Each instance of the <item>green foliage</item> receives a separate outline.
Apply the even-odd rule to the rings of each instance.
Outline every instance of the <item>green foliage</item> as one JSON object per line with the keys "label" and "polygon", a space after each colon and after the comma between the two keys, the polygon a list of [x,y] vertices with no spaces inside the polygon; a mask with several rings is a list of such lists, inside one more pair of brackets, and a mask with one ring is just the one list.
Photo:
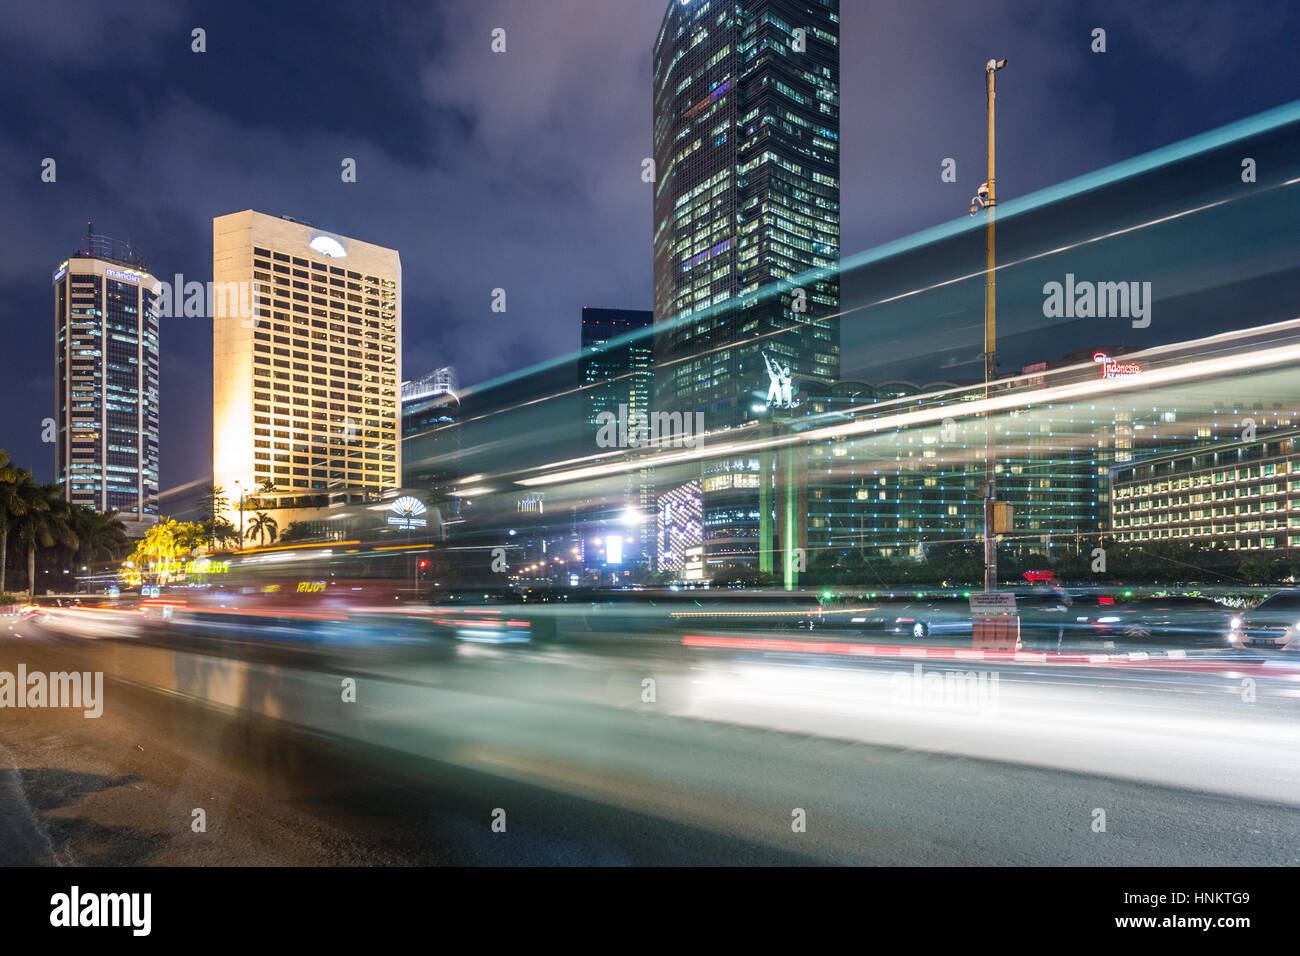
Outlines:
{"label": "green foliage", "polygon": [[710,587],[741,586],[746,587],[771,587],[779,583],[776,575],[743,565],[728,565],[714,574],[710,581]]}
{"label": "green foliage", "polygon": [[285,529],[279,538],[281,543],[288,543],[308,541],[316,536],[307,522],[292,521]]}
{"label": "green foliage", "polygon": [[179,522],[170,518],[163,518],[158,524],[151,528],[139,542],[129,558],[131,567],[129,577],[133,583],[153,583],[165,585],[180,573],[187,558],[207,540],[206,531],[200,522]]}
{"label": "green foliage", "polygon": [[[1080,586],[1203,584],[1226,585],[1276,584],[1300,575],[1300,553],[1289,551],[1239,551],[1168,542],[1133,544],[1105,543],[1105,571],[1093,570],[1096,535],[1075,549],[1074,543],[1042,550],[999,548],[997,574],[1004,587],[1026,585],[1025,571],[1050,570],[1058,583]],[[816,555],[799,584],[810,587],[843,586],[874,588],[946,587],[953,588],[983,587],[983,552],[979,542],[928,546],[922,558],[880,558],[860,549],[826,549]]]}

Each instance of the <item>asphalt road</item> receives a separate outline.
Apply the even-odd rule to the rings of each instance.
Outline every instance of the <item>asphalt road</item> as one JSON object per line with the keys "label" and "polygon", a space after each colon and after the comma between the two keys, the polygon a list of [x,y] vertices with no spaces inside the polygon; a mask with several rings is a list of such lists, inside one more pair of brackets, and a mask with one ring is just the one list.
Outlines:
{"label": "asphalt road", "polygon": [[[53,865],[696,864],[1296,865],[1300,860],[1300,685],[1291,671],[1252,664],[1198,668],[980,664],[984,684],[943,681],[969,664],[876,659],[826,660],[807,655],[633,647],[614,650],[463,645],[449,656],[431,660],[328,662],[266,654],[246,646],[178,649],[163,642],[70,636],[33,622],[0,624],[0,672],[103,671],[105,691],[101,718],[66,709],[0,709],[0,863]],[[343,680],[355,680],[356,701],[344,701]],[[194,810],[203,810],[205,830],[194,832]]]}

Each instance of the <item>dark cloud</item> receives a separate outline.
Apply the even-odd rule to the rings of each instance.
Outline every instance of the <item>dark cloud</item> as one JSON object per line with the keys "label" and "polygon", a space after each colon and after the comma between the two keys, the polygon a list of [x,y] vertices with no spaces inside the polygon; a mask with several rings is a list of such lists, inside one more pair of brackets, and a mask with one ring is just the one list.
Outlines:
{"label": "dark cloud", "polygon": [[[644,308],[651,306],[650,186],[640,181],[641,160],[650,154],[650,54],[665,0],[467,0],[416,4],[34,4],[9,11],[0,44],[11,80],[0,92],[6,122],[0,145],[0,309],[6,326],[0,373],[7,414],[0,444],[49,478],[52,454],[38,437],[53,400],[49,274],[79,241],[86,220],[145,249],[156,274],[211,277],[211,217],[250,207],[399,249],[403,263],[406,372],[455,363],[467,385],[576,348],[581,305]],[[1012,59],[999,84],[1000,192],[1018,195],[1300,96],[1293,69],[1296,16],[1289,4],[1146,3],[1052,4],[843,0],[842,62],[843,248],[848,253],[960,216],[984,171],[983,63],[991,55]],[[209,459],[210,323],[175,318],[163,328],[163,485],[177,485],[207,471]],[[1092,27],[1107,28],[1109,53],[1088,52]],[[40,183],[40,160],[58,159],[59,183]],[[190,30],[207,29],[208,54],[190,53]],[[956,186],[938,180],[944,157],[959,161]],[[341,158],[357,159],[358,183],[340,182]],[[509,312],[490,312],[491,291],[506,288]],[[506,29],[507,53],[490,52],[491,30]]]}

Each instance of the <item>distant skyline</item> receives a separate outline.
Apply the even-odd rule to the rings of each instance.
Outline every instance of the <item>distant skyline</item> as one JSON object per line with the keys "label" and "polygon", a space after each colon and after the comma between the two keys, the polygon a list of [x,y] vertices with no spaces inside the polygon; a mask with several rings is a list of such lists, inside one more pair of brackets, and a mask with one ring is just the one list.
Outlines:
{"label": "distant skyline", "polygon": [[[41,420],[55,415],[51,274],[81,241],[89,218],[103,234],[133,241],[157,276],[212,277],[211,218],[247,208],[302,218],[321,228],[399,250],[404,266],[404,369],[408,378],[451,364],[467,385],[579,348],[575,315],[582,306],[640,309],[651,307],[651,186],[640,181],[641,160],[651,154],[651,50],[666,4],[636,0],[485,0],[475,3],[312,5],[312,15],[243,3],[140,3],[126,11],[63,1],[12,9],[0,34],[0,50],[15,81],[0,89],[6,123],[0,141],[0,303],[6,338],[0,354],[0,395],[7,410],[0,445],[43,480],[53,479],[53,448],[41,442]],[[959,217],[981,176],[984,148],[983,62],[992,55],[1011,59],[999,82],[999,195],[1020,195],[1300,97],[1293,56],[1300,13],[1288,3],[1081,3],[1029,9],[1014,3],[843,2],[841,11],[842,247],[844,255]],[[175,318],[161,322],[161,484],[164,489],[205,475],[211,454],[211,321]],[[958,183],[940,183],[940,162],[957,159]],[[1107,29],[1107,53],[1089,51],[1093,28]],[[207,53],[191,53],[191,30],[205,29]],[[506,30],[506,53],[490,52],[492,29]],[[357,182],[341,182],[340,162],[356,159]],[[57,161],[57,182],[40,181],[45,157]],[[507,312],[490,311],[495,288],[508,292]]]}

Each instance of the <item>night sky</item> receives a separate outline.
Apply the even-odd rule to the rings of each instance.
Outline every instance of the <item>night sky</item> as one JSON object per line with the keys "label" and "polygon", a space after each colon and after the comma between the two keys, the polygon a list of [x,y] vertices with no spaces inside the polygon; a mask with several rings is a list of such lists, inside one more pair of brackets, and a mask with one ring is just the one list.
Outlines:
{"label": "night sky", "polygon": [[[403,266],[404,376],[452,363],[468,385],[578,348],[581,307],[651,308],[651,186],[640,181],[641,159],[651,154],[651,50],[667,0],[466,0],[391,4],[97,3],[43,2],[10,6],[0,26],[0,59],[5,63],[0,159],[0,308],[5,330],[0,353],[1,446],[43,480],[53,479],[53,447],[40,442],[41,420],[54,414],[51,272],[80,244],[89,218],[103,234],[135,242],[159,278],[211,279],[211,218],[248,207],[400,250]],[[964,215],[984,162],[984,62],[994,56],[1010,58],[998,86],[999,197],[1020,195],[1300,97],[1296,55],[1300,13],[1294,3],[1166,2],[1059,3],[841,0],[842,226],[845,255]],[[163,319],[161,335],[163,489],[210,474],[211,324],[207,319]],[[957,159],[958,183],[940,183],[940,161]],[[1107,29],[1107,53],[1090,52],[1092,28]],[[342,158],[357,159],[357,183],[340,181]],[[206,29],[207,53],[190,52],[193,28]],[[44,157],[57,161],[57,183],[40,182]],[[491,53],[491,31],[506,29],[507,52]],[[490,310],[495,287],[507,289],[508,312]]]}

